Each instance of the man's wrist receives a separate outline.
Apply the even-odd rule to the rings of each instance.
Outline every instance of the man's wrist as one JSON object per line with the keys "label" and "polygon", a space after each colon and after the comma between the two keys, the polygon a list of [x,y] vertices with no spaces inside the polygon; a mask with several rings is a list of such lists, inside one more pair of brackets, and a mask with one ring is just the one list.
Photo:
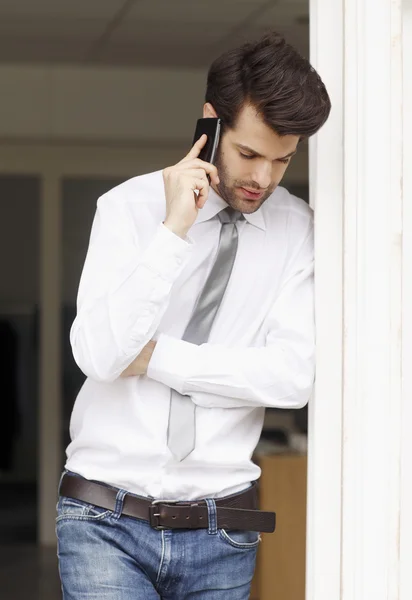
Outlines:
{"label": "man's wrist", "polygon": [[166,219],[163,223],[165,227],[166,227],[176,235],[182,238],[183,239],[185,239],[189,230],[189,228],[184,227],[184,226],[173,223],[170,219]]}
{"label": "man's wrist", "polygon": [[147,374],[147,369],[151,359],[157,343],[155,340],[151,340],[146,346],[144,349],[145,355],[145,371]]}

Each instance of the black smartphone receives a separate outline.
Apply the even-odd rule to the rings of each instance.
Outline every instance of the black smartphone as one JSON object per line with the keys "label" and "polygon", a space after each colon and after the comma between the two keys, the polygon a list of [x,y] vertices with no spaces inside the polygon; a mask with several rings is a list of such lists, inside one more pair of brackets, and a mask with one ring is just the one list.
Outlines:
{"label": "black smartphone", "polygon": [[207,136],[207,142],[199,154],[199,158],[204,161],[213,164],[215,158],[220,136],[221,124],[221,120],[218,118],[202,118],[198,120],[192,145],[205,133]]}

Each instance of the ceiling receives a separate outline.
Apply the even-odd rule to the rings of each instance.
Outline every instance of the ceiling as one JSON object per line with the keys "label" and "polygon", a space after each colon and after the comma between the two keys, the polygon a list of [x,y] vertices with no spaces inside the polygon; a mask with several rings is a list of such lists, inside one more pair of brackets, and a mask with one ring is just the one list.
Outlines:
{"label": "ceiling", "polygon": [[51,0],[0,0],[0,63],[65,63],[90,65],[163,66],[202,68],[208,66],[213,58],[226,49],[244,40],[257,37],[269,30],[279,31],[304,54],[308,54],[308,26],[309,0]]}

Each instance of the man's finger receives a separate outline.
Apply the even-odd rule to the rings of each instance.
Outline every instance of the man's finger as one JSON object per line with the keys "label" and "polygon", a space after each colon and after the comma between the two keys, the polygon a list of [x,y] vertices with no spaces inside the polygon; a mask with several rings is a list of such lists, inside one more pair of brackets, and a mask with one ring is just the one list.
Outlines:
{"label": "man's finger", "polygon": [[205,170],[201,168],[193,168],[189,169],[180,171],[183,176],[185,177],[189,177],[193,178],[202,179],[202,178],[206,181],[207,179]]}
{"label": "man's finger", "polygon": [[198,158],[197,158],[193,160],[193,166],[197,168],[203,168],[206,173],[210,177],[211,177],[214,182],[214,183],[219,184],[220,182],[218,175],[218,171],[216,166],[211,163],[202,160]]}
{"label": "man's finger", "polygon": [[201,178],[193,180],[193,189],[195,197],[195,201],[198,208],[203,208],[204,205],[208,197],[209,189],[209,184],[207,180]]}
{"label": "man's finger", "polygon": [[198,158],[194,158],[196,159],[185,160],[181,163],[180,168],[185,169],[191,170],[196,169],[201,169],[212,179],[215,184],[219,184],[220,182],[218,175],[218,172],[216,166],[210,163],[204,161]]}
{"label": "man's finger", "polygon": [[207,135],[203,134],[195,143],[190,151],[187,155],[183,160],[193,159],[198,157],[201,151],[205,145],[207,141]]}

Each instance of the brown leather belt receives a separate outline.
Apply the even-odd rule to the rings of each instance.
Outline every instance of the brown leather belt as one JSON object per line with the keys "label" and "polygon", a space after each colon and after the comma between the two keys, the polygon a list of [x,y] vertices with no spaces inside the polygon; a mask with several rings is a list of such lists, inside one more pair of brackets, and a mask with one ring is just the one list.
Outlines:
{"label": "brown leather belt", "polygon": [[[124,497],[122,513],[127,516],[148,521],[154,529],[195,529],[208,528],[208,507],[204,500],[188,502],[178,502],[163,500],[153,500],[128,494]],[[276,517],[275,513],[257,510],[257,496],[256,481],[251,487],[240,493],[222,498],[215,499],[216,506],[217,528],[229,530],[245,530],[261,532],[271,532],[275,531]],[[115,511],[118,489],[77,476],[65,473],[62,479],[59,492],[61,496],[69,497],[110,510]]]}

